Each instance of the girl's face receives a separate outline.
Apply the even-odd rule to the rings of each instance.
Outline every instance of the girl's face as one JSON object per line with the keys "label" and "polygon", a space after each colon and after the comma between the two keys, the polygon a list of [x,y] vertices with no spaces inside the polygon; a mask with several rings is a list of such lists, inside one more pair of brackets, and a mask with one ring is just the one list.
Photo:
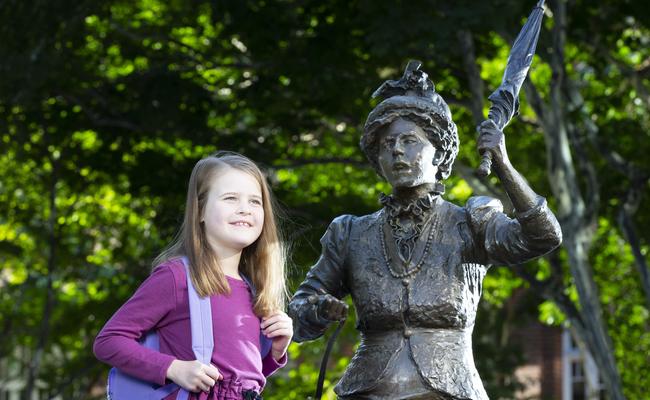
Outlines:
{"label": "girl's face", "polygon": [[212,179],[203,217],[202,218],[207,239],[212,248],[218,255],[225,256],[234,252],[239,252],[257,240],[262,231],[264,219],[263,199],[260,184],[253,176],[243,171],[229,167]]}

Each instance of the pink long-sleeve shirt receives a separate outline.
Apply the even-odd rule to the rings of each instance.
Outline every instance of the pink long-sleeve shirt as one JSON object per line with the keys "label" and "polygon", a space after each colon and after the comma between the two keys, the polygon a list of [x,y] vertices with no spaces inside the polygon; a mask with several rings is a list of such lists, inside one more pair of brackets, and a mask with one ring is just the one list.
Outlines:
{"label": "pink long-sleeve shirt", "polygon": [[[166,379],[166,372],[173,360],[194,360],[191,341],[188,288],[184,265],[180,259],[172,259],[158,266],[133,295],[113,316],[106,324],[95,339],[94,352],[97,358],[135,377],[159,384],[170,383]],[[268,376],[286,364],[286,354],[278,362],[269,354],[262,360],[260,353],[260,320],[253,312],[253,301],[249,286],[243,281],[227,277],[231,290],[231,295],[214,295],[210,297],[213,320],[214,346],[212,361],[227,381],[234,380],[241,382],[241,388],[261,392]],[[160,351],[145,348],[137,341],[151,329],[158,329]]]}

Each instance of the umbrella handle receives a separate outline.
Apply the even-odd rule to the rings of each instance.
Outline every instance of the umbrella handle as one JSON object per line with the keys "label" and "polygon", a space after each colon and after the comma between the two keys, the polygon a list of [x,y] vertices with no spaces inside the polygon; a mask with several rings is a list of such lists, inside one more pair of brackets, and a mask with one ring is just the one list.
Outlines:
{"label": "umbrella handle", "polygon": [[491,171],[492,161],[492,155],[493,154],[488,151],[486,151],[482,154],[482,158],[479,166],[477,169],[477,174],[482,177],[486,177],[486,176],[490,175]]}

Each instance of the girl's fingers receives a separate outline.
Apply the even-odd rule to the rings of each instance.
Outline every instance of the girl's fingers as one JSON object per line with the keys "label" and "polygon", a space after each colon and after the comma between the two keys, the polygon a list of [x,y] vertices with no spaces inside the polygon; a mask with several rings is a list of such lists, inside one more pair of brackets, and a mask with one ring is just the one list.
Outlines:
{"label": "girl's fingers", "polygon": [[292,326],[291,322],[285,321],[278,321],[280,322],[275,323],[264,329],[264,331],[269,332],[276,331],[274,330],[280,329],[284,329],[291,328]]}
{"label": "girl's fingers", "polygon": [[292,335],[293,329],[292,323],[288,322],[283,323],[277,323],[262,331],[268,338],[278,336],[277,332],[282,330],[283,334],[282,335],[288,336]]}
{"label": "girl's fingers", "polygon": [[282,336],[287,337],[292,336],[292,330],[290,329],[285,328],[283,329],[279,329],[265,335],[269,338],[280,337]]}
{"label": "girl's fingers", "polygon": [[262,332],[267,336],[271,335],[274,332],[281,329],[288,330],[292,329],[292,328],[291,324],[283,324],[279,323],[267,328]]}
{"label": "girl's fingers", "polygon": [[223,377],[216,366],[215,366],[211,364],[207,365],[205,369],[205,373],[211,378],[216,381],[216,380],[220,380],[224,378]]}
{"label": "girl's fingers", "polygon": [[263,326],[267,326],[273,323],[282,318],[282,315],[278,314],[274,314],[267,317],[263,317],[261,325]]}
{"label": "girl's fingers", "polygon": [[264,329],[271,325],[272,325],[280,321],[289,321],[291,320],[286,314],[282,313],[278,313],[264,319],[263,320],[261,324],[262,329]]}
{"label": "girl's fingers", "polygon": [[[209,391],[209,388],[213,386],[216,382],[217,381],[206,374],[205,374],[201,376],[200,375],[201,384],[200,386],[202,387],[204,391]],[[207,385],[207,390],[205,389],[205,385]]]}
{"label": "girl's fingers", "polygon": [[287,322],[291,322],[292,320],[288,316],[284,315],[283,316],[279,316],[268,319],[270,320],[264,321],[264,323],[267,327],[276,323]]}
{"label": "girl's fingers", "polygon": [[291,319],[288,315],[283,312],[278,312],[263,320],[261,326],[263,334],[269,338],[281,337],[282,336],[289,337],[293,337],[293,323]]}
{"label": "girl's fingers", "polygon": [[277,322],[277,321],[281,320],[281,316],[277,315],[275,315],[273,316],[268,318],[262,321],[261,326],[263,328],[265,328]]}

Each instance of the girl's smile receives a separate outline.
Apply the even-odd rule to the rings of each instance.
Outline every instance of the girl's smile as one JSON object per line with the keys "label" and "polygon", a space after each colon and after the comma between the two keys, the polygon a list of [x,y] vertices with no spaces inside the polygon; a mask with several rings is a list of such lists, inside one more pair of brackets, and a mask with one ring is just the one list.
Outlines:
{"label": "girl's smile", "polygon": [[248,228],[252,226],[249,222],[243,221],[237,221],[230,224],[239,227],[246,227]]}

